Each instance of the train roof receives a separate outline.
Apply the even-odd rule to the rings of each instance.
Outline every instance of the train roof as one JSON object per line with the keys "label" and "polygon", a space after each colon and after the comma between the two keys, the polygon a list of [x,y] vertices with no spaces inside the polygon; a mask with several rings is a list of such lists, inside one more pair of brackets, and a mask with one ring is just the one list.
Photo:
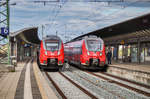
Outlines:
{"label": "train roof", "polygon": [[42,39],[45,40],[61,40],[60,37],[59,37],[55,35],[47,35],[47,36]]}
{"label": "train roof", "polygon": [[94,35],[90,35],[88,36],[82,37],[82,39],[100,39],[103,40],[101,38]]}
{"label": "train roof", "polygon": [[99,40],[104,43],[104,41],[102,40],[103,39],[94,35],[88,35],[90,36],[86,36],[72,41],[66,42],[65,44],[74,42],[82,40],[94,40],[92,39],[96,40]]}

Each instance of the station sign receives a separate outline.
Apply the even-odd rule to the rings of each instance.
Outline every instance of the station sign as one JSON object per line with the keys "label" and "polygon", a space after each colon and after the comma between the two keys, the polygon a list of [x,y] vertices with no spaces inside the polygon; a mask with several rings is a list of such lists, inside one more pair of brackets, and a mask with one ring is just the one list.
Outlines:
{"label": "station sign", "polygon": [[123,40],[120,42],[123,46],[125,43],[125,41]]}
{"label": "station sign", "polygon": [[26,43],[23,41],[20,43],[23,45]]}
{"label": "station sign", "polygon": [[26,44],[28,43],[24,44],[24,47],[31,47],[31,44]]}
{"label": "station sign", "polygon": [[6,27],[1,27],[0,30],[0,34],[5,36],[9,35],[9,29]]}

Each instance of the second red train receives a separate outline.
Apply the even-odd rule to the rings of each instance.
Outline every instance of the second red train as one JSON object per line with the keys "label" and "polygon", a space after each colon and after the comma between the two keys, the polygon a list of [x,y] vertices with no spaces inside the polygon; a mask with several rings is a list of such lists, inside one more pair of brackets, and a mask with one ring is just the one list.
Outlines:
{"label": "second red train", "polygon": [[82,68],[91,69],[99,69],[104,68],[106,60],[105,51],[105,47],[104,42],[101,38],[97,37],[85,37],[85,38],[64,44],[64,48],[65,60],[70,63],[74,64]]}

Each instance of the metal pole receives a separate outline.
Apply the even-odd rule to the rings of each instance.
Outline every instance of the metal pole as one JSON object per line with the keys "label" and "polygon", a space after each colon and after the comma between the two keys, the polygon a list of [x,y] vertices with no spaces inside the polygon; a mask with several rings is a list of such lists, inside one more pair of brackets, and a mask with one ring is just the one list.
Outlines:
{"label": "metal pole", "polygon": [[44,27],[42,23],[42,39],[43,41],[44,31]]}
{"label": "metal pole", "polygon": [[138,62],[140,65],[140,56],[141,52],[140,54],[141,50],[140,46],[141,48],[140,39],[139,37],[138,42],[138,48],[137,52],[138,50],[137,55]]}
{"label": "metal pole", "polygon": [[66,34],[67,24],[65,24],[65,41],[67,42]]}
{"label": "metal pole", "polygon": [[9,30],[9,0],[6,0],[7,12],[7,22],[8,34],[7,38],[8,40],[8,65],[11,65],[11,61],[10,56],[11,52],[10,54],[10,38],[9,33],[10,35]]}
{"label": "metal pole", "polygon": [[57,35],[57,30],[56,32],[56,37]]}
{"label": "metal pole", "polygon": [[122,64],[124,61],[124,45],[122,43]]}

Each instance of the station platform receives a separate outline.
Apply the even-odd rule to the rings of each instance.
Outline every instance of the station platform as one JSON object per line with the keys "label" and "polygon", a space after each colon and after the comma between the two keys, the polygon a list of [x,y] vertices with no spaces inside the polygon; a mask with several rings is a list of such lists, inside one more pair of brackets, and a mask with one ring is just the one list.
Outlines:
{"label": "station platform", "polygon": [[121,77],[131,80],[136,81],[134,82],[138,82],[144,84],[150,85],[150,64],[146,64],[130,63],[122,63],[113,61],[111,65],[110,63],[108,66],[107,73],[108,73]]}
{"label": "station platform", "polygon": [[6,72],[1,72],[0,81],[0,99],[57,99],[57,97],[48,84],[48,83],[44,77],[42,73],[39,69],[36,62],[31,60],[29,60],[25,62],[19,62],[15,68],[15,72],[11,72],[5,71]]}
{"label": "station platform", "polygon": [[131,63],[121,63],[113,61],[111,65],[110,63],[109,66],[111,66],[123,68],[132,70],[142,72],[150,73],[150,64],[145,64]]}

